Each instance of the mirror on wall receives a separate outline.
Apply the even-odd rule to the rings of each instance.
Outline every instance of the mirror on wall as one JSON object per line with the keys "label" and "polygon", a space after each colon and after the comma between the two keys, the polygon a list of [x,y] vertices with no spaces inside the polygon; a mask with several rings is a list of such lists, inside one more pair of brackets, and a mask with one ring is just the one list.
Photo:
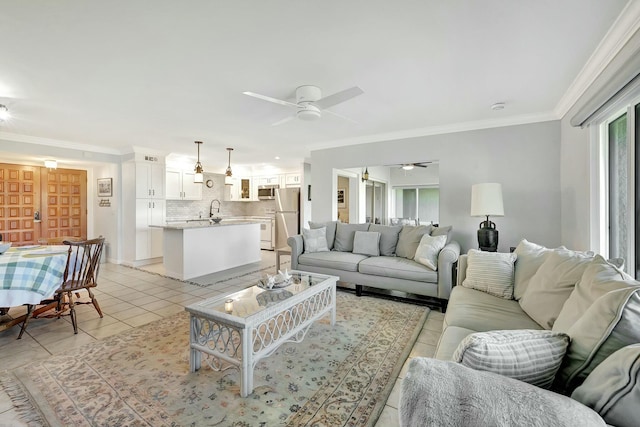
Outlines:
{"label": "mirror on wall", "polygon": [[[416,224],[439,224],[439,166],[437,161],[429,162],[428,167],[415,167],[411,169],[407,169],[400,166],[378,166],[364,165],[360,167],[346,170],[356,174],[361,182],[358,207],[364,212],[357,212],[359,222],[363,221],[387,225],[393,223]],[[367,180],[363,179],[365,169],[368,173]],[[342,187],[346,187],[346,183],[342,182]],[[350,212],[351,217],[357,213]]]}

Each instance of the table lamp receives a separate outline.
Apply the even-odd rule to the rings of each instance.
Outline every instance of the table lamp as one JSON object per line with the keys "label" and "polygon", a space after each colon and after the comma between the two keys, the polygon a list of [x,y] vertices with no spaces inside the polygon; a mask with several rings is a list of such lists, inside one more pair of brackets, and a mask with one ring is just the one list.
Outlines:
{"label": "table lamp", "polygon": [[471,216],[475,216],[486,217],[486,220],[480,223],[480,227],[477,233],[479,249],[485,251],[496,252],[498,245],[498,232],[493,222],[489,220],[489,216],[504,216],[504,213],[501,184],[497,183],[481,183],[472,186],[471,207]]}

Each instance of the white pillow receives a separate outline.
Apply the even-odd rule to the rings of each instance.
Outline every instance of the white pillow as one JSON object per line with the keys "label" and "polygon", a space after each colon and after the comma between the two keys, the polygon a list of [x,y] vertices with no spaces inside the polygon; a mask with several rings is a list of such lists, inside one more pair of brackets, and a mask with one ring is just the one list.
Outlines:
{"label": "white pillow", "polygon": [[314,229],[303,229],[302,231],[304,246],[304,253],[310,253],[330,251],[327,246],[326,233],[326,227],[321,227]]}
{"label": "white pillow", "polygon": [[569,343],[569,336],[563,333],[537,330],[500,330],[495,331],[472,333],[461,341],[453,355],[452,360],[474,369],[491,372],[526,382],[547,389],[552,385],[556,374],[561,365]]}
{"label": "white pillow", "polygon": [[429,268],[434,271],[437,271],[438,261],[438,254],[443,249],[446,244],[447,236],[443,235],[433,236],[426,234],[422,236],[414,257],[415,261]]}
{"label": "white pillow", "polygon": [[473,249],[468,251],[466,277],[462,284],[463,287],[479,290],[505,299],[513,299],[514,273],[514,263],[517,258],[516,254],[512,253],[486,252]]}

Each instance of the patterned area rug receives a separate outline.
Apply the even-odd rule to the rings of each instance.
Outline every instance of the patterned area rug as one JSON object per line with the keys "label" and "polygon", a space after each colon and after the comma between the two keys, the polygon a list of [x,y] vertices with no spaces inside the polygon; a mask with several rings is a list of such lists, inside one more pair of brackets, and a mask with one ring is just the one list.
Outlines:
{"label": "patterned area rug", "polygon": [[3,377],[2,384],[25,415],[37,426],[37,413],[42,414],[42,425],[139,426],[177,426],[181,425],[250,427],[283,426],[373,426],[383,408],[398,375],[429,313],[429,308],[400,302],[337,292],[337,322],[333,328],[328,315],[312,325],[303,342],[283,344],[274,354],[258,363],[254,375],[255,391],[246,398],[239,397],[239,373],[233,369],[221,372],[213,371],[203,359],[203,368],[195,373],[189,373],[188,350],[188,314],[182,313],[83,347],[68,355],[59,355],[27,365]]}

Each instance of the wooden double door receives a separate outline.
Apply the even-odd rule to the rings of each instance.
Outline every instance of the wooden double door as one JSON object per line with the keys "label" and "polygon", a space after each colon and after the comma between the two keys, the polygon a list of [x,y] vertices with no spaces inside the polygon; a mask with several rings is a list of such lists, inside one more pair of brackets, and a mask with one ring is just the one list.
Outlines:
{"label": "wooden double door", "polygon": [[66,237],[86,238],[87,232],[87,175],[85,170],[61,169],[48,169],[43,167],[0,163],[0,232],[4,240],[14,243],[14,245],[35,244],[42,238],[51,239],[61,239]]}

